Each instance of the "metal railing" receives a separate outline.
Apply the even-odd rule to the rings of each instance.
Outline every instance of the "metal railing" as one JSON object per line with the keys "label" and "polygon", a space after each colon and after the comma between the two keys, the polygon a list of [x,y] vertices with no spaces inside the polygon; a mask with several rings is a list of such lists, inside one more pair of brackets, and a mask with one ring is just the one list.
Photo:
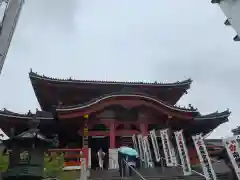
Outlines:
{"label": "metal railing", "polygon": [[[130,172],[129,171],[130,169],[139,177],[143,180],[147,180],[147,179],[143,177],[140,173],[140,172],[137,171],[134,167],[129,165],[127,161],[125,159],[121,159],[123,160],[120,162],[125,164],[125,166],[121,166],[122,168],[121,172],[122,171],[123,172],[123,168],[125,168],[125,173],[126,171],[125,177],[130,177]],[[122,179],[123,177],[123,173],[122,174]]]}
{"label": "metal railing", "polygon": [[[193,171],[194,173],[199,175],[205,178],[206,178],[205,175],[197,171],[191,169],[192,173]],[[164,159],[166,162],[166,159],[162,157],[161,158],[161,165],[164,169],[163,162]],[[176,163],[176,165],[183,168],[183,165],[182,165],[178,163]]]}
{"label": "metal railing", "polygon": [[[122,176],[121,177],[122,179],[127,178],[130,176],[129,172],[129,168],[138,176],[143,180],[148,180],[146,179],[142,176],[140,172],[137,171],[134,167],[130,166],[126,160],[122,159],[121,163],[124,163],[125,165],[124,167],[122,164],[121,168],[123,169],[119,170],[122,172],[124,171],[123,167],[124,169],[125,167],[125,172],[126,172],[125,176],[122,174],[124,173],[121,173]],[[111,157],[108,158],[111,159],[115,165],[114,166],[114,167],[118,167],[118,169],[120,168],[117,161]]]}

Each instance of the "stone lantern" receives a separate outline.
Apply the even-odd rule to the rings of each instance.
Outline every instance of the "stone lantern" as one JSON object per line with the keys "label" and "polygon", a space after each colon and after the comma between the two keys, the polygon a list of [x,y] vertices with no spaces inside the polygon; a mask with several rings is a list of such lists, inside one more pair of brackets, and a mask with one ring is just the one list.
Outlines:
{"label": "stone lantern", "polygon": [[57,138],[50,139],[43,135],[38,128],[39,122],[36,118],[36,114],[30,122],[29,126],[29,130],[15,136],[13,132],[11,136],[8,140],[3,141],[4,145],[5,145],[9,152],[9,163],[8,168],[4,175],[3,180],[11,180],[15,179],[22,180],[39,180],[43,178],[44,162],[44,152],[51,148],[55,147],[59,144]]}

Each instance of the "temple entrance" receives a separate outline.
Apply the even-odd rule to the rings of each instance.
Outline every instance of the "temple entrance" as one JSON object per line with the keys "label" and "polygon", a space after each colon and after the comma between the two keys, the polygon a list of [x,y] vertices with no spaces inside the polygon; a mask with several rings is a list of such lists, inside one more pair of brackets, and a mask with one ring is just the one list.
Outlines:
{"label": "temple entrance", "polygon": [[109,157],[108,153],[109,147],[109,138],[107,135],[106,137],[100,136],[92,136],[94,137],[89,137],[89,148],[91,148],[91,168],[93,169],[97,169],[99,167],[98,164],[97,153],[100,148],[102,148],[103,152],[107,153],[104,159],[104,169],[108,169]]}

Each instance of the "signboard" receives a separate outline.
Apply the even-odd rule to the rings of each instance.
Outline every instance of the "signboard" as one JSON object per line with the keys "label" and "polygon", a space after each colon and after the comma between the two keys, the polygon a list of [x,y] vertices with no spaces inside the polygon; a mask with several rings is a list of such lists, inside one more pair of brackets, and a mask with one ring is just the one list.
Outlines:
{"label": "signboard", "polygon": [[169,139],[168,130],[169,129],[163,129],[165,130],[160,130],[161,141],[162,141],[164,155],[166,160],[166,165],[169,166],[174,166],[174,162],[170,143]]}
{"label": "signboard", "polygon": [[153,167],[154,166],[153,163],[151,152],[149,143],[148,138],[148,136],[145,136],[143,139],[144,154],[146,155],[146,166],[149,167]]}
{"label": "signboard", "polygon": [[153,131],[150,131],[150,136],[152,143],[154,151],[156,161],[159,162],[161,160],[161,156],[159,150],[159,148],[156,135],[155,130],[151,130]]}
{"label": "signboard", "polygon": [[[138,146],[136,136],[134,133],[132,137],[133,145],[135,150],[138,152],[138,154],[140,154]],[[140,155],[139,155],[140,156]]]}
{"label": "signboard", "polygon": [[137,137],[139,147],[139,151],[140,159],[143,161],[145,161],[145,158],[143,148],[143,138],[141,134],[140,133]]}
{"label": "signboard", "polygon": [[223,139],[223,143],[226,149],[233,166],[238,179],[240,180],[240,152],[239,145],[237,140],[239,140],[240,138],[239,134],[238,136],[234,136],[226,139]]}
{"label": "signboard", "polygon": [[206,179],[207,180],[216,180],[216,175],[213,169],[210,158],[209,157],[205,144],[203,138],[201,134],[197,134],[199,135],[192,136],[192,138],[194,142],[195,147],[200,161],[200,163],[202,167],[204,175]]}
{"label": "signboard", "polygon": [[174,132],[176,141],[177,147],[179,154],[183,170],[184,175],[187,176],[192,174],[192,172],[189,158],[188,153],[187,146],[186,148],[185,140],[183,135],[183,131],[181,129],[180,131],[176,131]]}
{"label": "signboard", "polygon": [[82,135],[87,136],[88,136],[88,128],[84,128],[84,134]]}

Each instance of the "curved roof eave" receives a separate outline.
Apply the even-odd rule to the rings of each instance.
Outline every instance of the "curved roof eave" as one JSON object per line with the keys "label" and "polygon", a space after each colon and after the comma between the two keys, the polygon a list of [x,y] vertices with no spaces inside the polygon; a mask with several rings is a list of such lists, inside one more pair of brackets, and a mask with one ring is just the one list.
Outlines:
{"label": "curved roof eave", "polygon": [[132,85],[139,86],[143,85],[155,87],[183,87],[187,90],[189,89],[192,82],[192,78],[191,80],[190,78],[182,81],[178,81],[173,83],[160,83],[156,82],[152,83],[142,82],[127,82],[109,81],[104,81],[86,80],[75,80],[70,78],[68,79],[59,79],[55,78],[47,77],[43,75],[42,76],[36,73],[31,70],[29,74],[31,81],[34,79],[40,80],[47,81],[54,83],[54,82],[59,83],[66,83],[85,84],[104,84],[108,85],[113,84],[118,85],[116,84],[123,85]]}
{"label": "curved roof eave", "polygon": [[224,111],[219,113],[220,112],[209,113],[211,114],[202,115],[195,117],[194,120],[204,120],[219,119],[228,119],[229,115],[230,117],[231,111],[230,113],[229,109],[228,109]]}
{"label": "curved roof eave", "polygon": [[56,109],[56,111],[63,112],[79,110],[87,108],[95,105],[96,104],[100,103],[103,101],[108,100],[112,98],[123,97],[129,97],[140,98],[146,100],[151,101],[171,110],[186,113],[196,113],[197,116],[200,113],[196,110],[198,109],[191,108],[187,109],[187,108],[178,107],[173,105],[167,104],[165,102],[161,101],[149,96],[141,94],[130,94],[116,93],[114,94],[105,95],[93,101],[83,104],[76,105],[74,106],[61,106]]}

